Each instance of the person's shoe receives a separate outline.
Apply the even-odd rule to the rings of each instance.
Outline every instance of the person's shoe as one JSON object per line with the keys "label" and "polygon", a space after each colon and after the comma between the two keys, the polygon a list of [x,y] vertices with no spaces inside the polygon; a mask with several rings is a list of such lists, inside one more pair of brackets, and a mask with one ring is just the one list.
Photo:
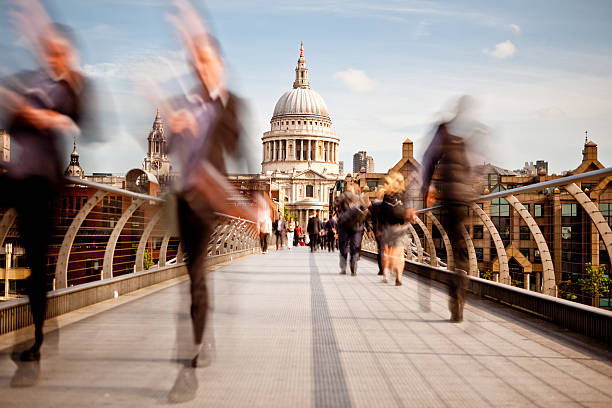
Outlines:
{"label": "person's shoe", "polygon": [[402,282],[398,280],[396,280],[395,285],[396,286],[402,286]]}
{"label": "person's shoe", "polygon": [[340,270],[339,274],[340,273],[342,275],[346,275],[346,270]]}
{"label": "person's shoe", "polygon": [[198,382],[195,373],[195,368],[191,367],[183,367],[179,372],[173,386],[168,395],[168,401],[171,403],[180,403],[190,401],[194,399],[196,395],[198,387]]}
{"label": "person's shoe", "polygon": [[462,302],[461,302],[456,299],[450,299],[449,302],[449,309],[451,313],[450,321],[455,323],[459,323],[462,322],[463,318],[463,306]]}
{"label": "person's shoe", "polygon": [[380,276],[384,275],[383,274],[382,270],[381,272],[380,270],[377,275]]}
{"label": "person's shoe", "polygon": [[351,276],[356,276],[357,268],[357,263],[352,261],[350,263]]}
{"label": "person's shoe", "polygon": [[388,281],[386,276],[383,276],[382,281],[382,283],[387,283]]}
{"label": "person's shoe", "polygon": [[41,356],[39,350],[35,350],[31,348],[22,352],[19,356],[19,360],[23,362],[27,362],[40,361]]}

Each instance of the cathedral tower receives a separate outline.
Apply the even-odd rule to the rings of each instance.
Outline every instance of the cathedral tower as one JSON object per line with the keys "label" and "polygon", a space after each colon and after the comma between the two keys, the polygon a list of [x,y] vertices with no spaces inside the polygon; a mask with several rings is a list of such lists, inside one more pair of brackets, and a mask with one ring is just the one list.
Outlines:
{"label": "cathedral tower", "polygon": [[157,176],[166,176],[170,174],[170,163],[167,150],[168,143],[164,128],[163,121],[160,114],[159,109],[157,109],[156,116],[153,125],[152,130],[149,134],[148,139],[148,152],[143,164],[143,169]]}

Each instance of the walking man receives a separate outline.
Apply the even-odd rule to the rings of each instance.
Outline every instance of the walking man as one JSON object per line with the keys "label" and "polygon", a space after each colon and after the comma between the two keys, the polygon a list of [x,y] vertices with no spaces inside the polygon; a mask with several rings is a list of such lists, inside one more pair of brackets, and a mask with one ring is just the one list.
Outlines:
{"label": "walking man", "polygon": [[320,222],[318,217],[316,211],[313,210],[307,224],[307,231],[309,235],[310,241],[311,252],[316,252],[319,239],[320,227]]}
{"label": "walking man", "polygon": [[359,185],[352,183],[347,185],[346,190],[343,194],[337,197],[334,204],[336,214],[338,214],[339,245],[340,255],[340,274],[346,274],[346,268],[349,251],[350,253],[350,265],[351,273],[354,277],[357,272],[357,264],[359,257],[364,227],[364,223],[367,213],[367,207],[362,197]]}

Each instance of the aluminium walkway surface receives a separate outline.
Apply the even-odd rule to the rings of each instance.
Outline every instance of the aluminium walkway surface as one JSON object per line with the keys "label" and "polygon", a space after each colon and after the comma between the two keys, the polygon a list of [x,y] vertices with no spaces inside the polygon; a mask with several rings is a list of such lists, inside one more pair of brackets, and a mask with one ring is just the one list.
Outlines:
{"label": "aluminium walkway surface", "polygon": [[[477,298],[468,298],[463,324],[449,323],[445,288],[434,284],[429,294],[430,311],[422,311],[420,305],[429,285],[405,275],[403,287],[380,283],[374,262],[362,258],[357,277],[338,275],[338,253],[310,253],[303,247],[244,258],[218,268],[213,274],[214,314],[212,319],[217,357],[211,366],[197,370],[200,385],[196,399],[183,406],[238,407],[408,407],[569,406],[612,407],[612,360],[609,353],[590,341],[523,314]],[[60,334],[49,334],[38,384],[31,388],[9,388],[14,366],[6,349],[0,353],[0,407],[66,407],[107,406],[144,407],[164,405],[179,368],[173,363],[178,308],[189,292],[188,281],[182,280],[142,294],[124,297],[71,314],[81,316],[60,324]],[[187,309],[181,309],[183,319]]]}

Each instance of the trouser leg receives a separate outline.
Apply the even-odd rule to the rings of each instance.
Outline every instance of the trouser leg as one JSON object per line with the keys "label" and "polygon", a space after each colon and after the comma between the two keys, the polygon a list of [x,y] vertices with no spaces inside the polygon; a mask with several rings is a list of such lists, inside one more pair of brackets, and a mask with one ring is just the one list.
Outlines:
{"label": "trouser leg", "polygon": [[21,182],[21,192],[20,203],[16,206],[19,217],[19,229],[24,245],[27,263],[31,272],[27,280],[27,290],[35,331],[35,341],[32,351],[38,351],[43,343],[43,327],[45,318],[47,302],[46,298],[48,282],[46,261],[48,248],[53,232],[53,204],[58,192],[51,183],[41,178],[32,178]]}
{"label": "trouser leg", "polygon": [[208,309],[208,296],[206,280],[205,262],[207,249],[211,231],[211,225],[205,222],[196,214],[191,209],[185,200],[179,199],[178,203],[179,213],[179,220],[182,242],[184,250],[187,256],[187,267],[190,278],[190,287],[191,301],[190,314],[192,322],[193,336],[193,340],[196,345],[201,345],[206,324]]}
{"label": "trouser leg", "polygon": [[378,249],[377,254],[377,262],[379,270],[378,275],[382,275],[383,274],[382,255],[382,245],[380,237],[376,237],[377,249]]}
{"label": "trouser leg", "polygon": [[451,319],[457,321],[462,321],[466,282],[467,280],[465,273],[461,270],[467,270],[467,258],[465,244],[461,231],[464,217],[464,210],[463,205],[453,204],[446,206],[446,219],[444,227],[451,243],[454,262],[454,270],[449,283],[449,307],[451,310]]}

